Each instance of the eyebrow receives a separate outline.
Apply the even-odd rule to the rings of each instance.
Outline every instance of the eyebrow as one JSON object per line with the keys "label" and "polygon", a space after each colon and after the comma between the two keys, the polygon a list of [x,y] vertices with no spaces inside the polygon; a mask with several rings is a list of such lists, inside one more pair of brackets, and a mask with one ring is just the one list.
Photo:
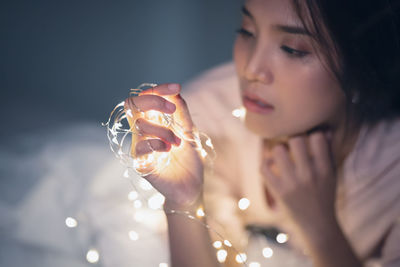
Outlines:
{"label": "eyebrow", "polygon": [[242,14],[249,17],[253,19],[253,16],[252,15],[245,6],[242,6],[241,10]]}
{"label": "eyebrow", "polygon": [[299,34],[304,35],[311,36],[311,33],[302,27],[286,25],[275,24],[277,25],[273,25],[272,27],[277,30],[280,31],[291,34]]}
{"label": "eyebrow", "polygon": [[[274,29],[279,31],[291,34],[297,34],[311,36],[311,33],[302,27],[296,26],[286,25],[276,24],[272,26]],[[242,6],[241,11],[243,15],[247,16],[252,19],[254,19],[254,18],[247,8],[244,6]]]}

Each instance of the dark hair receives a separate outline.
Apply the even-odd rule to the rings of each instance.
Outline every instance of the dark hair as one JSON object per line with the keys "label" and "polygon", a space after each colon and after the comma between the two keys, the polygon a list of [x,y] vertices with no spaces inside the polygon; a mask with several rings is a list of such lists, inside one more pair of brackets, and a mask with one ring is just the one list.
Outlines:
{"label": "dark hair", "polygon": [[294,8],[305,27],[316,40],[320,54],[326,59],[327,66],[333,72],[340,83],[347,97],[349,105],[361,121],[372,124],[380,120],[393,118],[400,116],[400,33],[399,28],[400,0],[293,0]]}

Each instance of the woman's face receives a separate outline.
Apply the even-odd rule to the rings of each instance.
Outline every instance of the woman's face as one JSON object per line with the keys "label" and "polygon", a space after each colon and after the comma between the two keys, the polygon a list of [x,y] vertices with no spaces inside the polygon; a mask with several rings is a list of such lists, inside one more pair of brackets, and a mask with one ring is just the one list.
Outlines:
{"label": "woman's face", "polygon": [[276,138],[300,134],[322,125],[334,128],[345,119],[345,96],[334,76],[326,69],[314,50],[312,45],[313,39],[308,35],[294,11],[289,0],[246,0],[243,10],[243,18],[240,31],[234,45],[234,58],[239,79],[242,99],[246,112],[245,122],[247,127],[254,132],[264,138]]}

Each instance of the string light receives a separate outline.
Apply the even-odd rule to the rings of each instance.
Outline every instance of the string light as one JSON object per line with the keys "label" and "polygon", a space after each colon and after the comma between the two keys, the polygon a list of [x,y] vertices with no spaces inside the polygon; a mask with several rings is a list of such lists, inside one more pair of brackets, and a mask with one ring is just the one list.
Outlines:
{"label": "string light", "polygon": [[265,247],[264,249],[263,247],[262,253],[265,258],[271,258],[273,255],[273,250],[269,247]]}
{"label": "string light", "polygon": [[237,254],[235,260],[239,263],[244,263],[247,259],[247,255],[244,253],[239,253],[241,254]]}
{"label": "string light", "polygon": [[288,235],[284,233],[279,233],[276,237],[276,241],[281,244],[286,243],[288,240]]}
{"label": "string light", "polygon": [[217,249],[222,247],[222,242],[220,241],[215,241],[213,244],[214,248],[216,248]]}
{"label": "string light", "polygon": [[225,262],[228,254],[226,250],[222,249],[221,249],[217,251],[217,260],[221,263]]}
{"label": "string light", "polygon": [[133,204],[133,206],[137,209],[141,208],[143,204],[142,203],[140,200],[135,200]]}
{"label": "string light", "polygon": [[[170,154],[178,148],[183,146],[183,142],[189,142],[196,149],[203,160],[210,161],[214,160],[215,154],[211,140],[204,134],[196,131],[188,132],[184,127],[174,120],[174,116],[171,114],[163,113],[155,110],[151,110],[143,112],[139,110],[125,109],[125,102],[123,101],[116,106],[111,113],[107,122],[103,124],[107,129],[107,135],[111,149],[114,153],[121,161],[126,166],[134,169],[140,176],[144,177],[155,172],[161,173],[162,169],[170,164]],[[171,129],[182,141],[179,147],[173,146],[169,152],[154,152],[138,157],[136,156],[135,147],[138,142],[147,139],[137,130],[135,121],[139,118],[142,118],[148,121]],[[130,96],[138,96],[144,90],[157,86],[157,84],[151,83],[145,83],[136,88],[130,90]],[[128,172],[125,172],[124,177],[130,176]],[[150,190],[150,186],[146,185],[146,190]],[[131,143],[124,141],[131,139]]]}
{"label": "string light", "polygon": [[240,107],[240,108],[235,109],[232,111],[232,115],[237,118],[243,119],[245,117],[246,111],[244,107]]}
{"label": "string light", "polygon": [[232,245],[230,241],[228,240],[224,240],[224,244],[229,247],[232,247]]}
{"label": "string light", "polygon": [[161,263],[160,262],[159,267],[168,267],[168,264],[166,263]]}
{"label": "string light", "polygon": [[156,210],[161,208],[165,201],[165,197],[159,193],[157,193],[150,197],[148,201],[148,206],[152,209]]}
{"label": "string light", "polygon": [[137,241],[139,239],[139,235],[138,233],[134,231],[130,231],[128,234],[129,238],[133,241]]}
{"label": "string light", "polygon": [[205,216],[205,215],[204,211],[201,207],[197,209],[196,213],[197,217],[201,217],[200,218]]}
{"label": "string light", "polygon": [[250,262],[249,265],[249,267],[260,267],[261,266],[260,263],[256,262]]}
{"label": "string light", "polygon": [[65,222],[66,226],[70,228],[74,228],[77,227],[78,223],[77,220],[71,217],[67,217],[65,220]]}
{"label": "string light", "polygon": [[98,251],[94,249],[91,249],[87,252],[86,257],[87,261],[90,263],[97,263],[99,260],[99,253]]}
{"label": "string light", "polygon": [[138,192],[134,191],[131,191],[130,193],[129,191],[128,198],[131,202],[132,201],[136,200],[138,196]]}
{"label": "string light", "polygon": [[242,198],[238,201],[238,205],[239,209],[244,210],[246,210],[250,205],[250,201],[246,198]]}

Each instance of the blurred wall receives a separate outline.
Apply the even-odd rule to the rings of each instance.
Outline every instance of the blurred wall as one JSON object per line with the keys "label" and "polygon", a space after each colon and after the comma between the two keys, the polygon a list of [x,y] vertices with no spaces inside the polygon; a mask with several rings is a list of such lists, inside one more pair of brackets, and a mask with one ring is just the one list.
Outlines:
{"label": "blurred wall", "polygon": [[231,59],[232,45],[235,35],[235,30],[239,25],[241,1],[237,0],[163,0],[130,1],[82,0],[61,1],[39,0],[34,1],[22,0],[7,0],[1,2],[0,11],[1,38],[0,47],[1,58],[0,62],[1,114],[2,125],[1,136],[12,136],[19,132],[35,131],[40,128],[47,129],[61,124],[85,121],[104,122],[114,105],[126,97],[129,89],[143,82],[185,82],[203,70]]}

